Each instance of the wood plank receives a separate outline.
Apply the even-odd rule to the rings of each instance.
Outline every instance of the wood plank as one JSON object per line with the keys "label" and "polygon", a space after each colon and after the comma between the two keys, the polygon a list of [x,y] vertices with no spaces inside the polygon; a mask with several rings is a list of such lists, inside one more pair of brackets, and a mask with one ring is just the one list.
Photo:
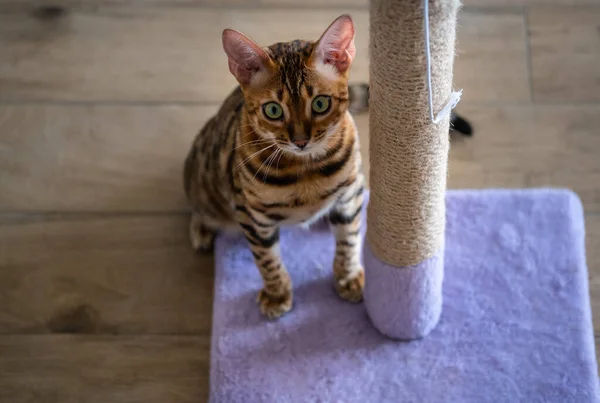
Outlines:
{"label": "wood plank", "polygon": [[[183,161],[198,130],[216,110],[216,106],[142,106],[136,107],[108,106],[2,105],[0,110],[0,170],[3,174],[0,190],[0,210],[13,211],[187,211],[182,181]],[[356,118],[365,138],[368,134],[368,115]]]}
{"label": "wood plank", "polygon": [[[316,12],[301,9],[293,12],[275,10],[138,7],[120,7],[101,6],[88,9],[73,9],[67,17],[49,26],[25,14],[0,15],[0,99],[121,100],[221,102],[234,85],[221,44],[221,33],[224,28],[234,27],[248,34],[261,44],[297,38],[317,38],[340,12],[335,10]],[[354,14],[358,31],[357,48],[360,59],[353,70],[354,77],[366,78],[368,73],[367,58],[367,11]]]}
{"label": "wood plank", "polygon": [[531,59],[534,97],[536,101],[583,102],[595,102],[600,101],[600,39],[599,31],[600,8],[541,9],[535,8],[530,10],[528,15],[531,46]]}
{"label": "wood plank", "polygon": [[504,13],[464,12],[459,14],[457,30],[456,57],[454,71],[454,78],[455,88],[464,88],[463,100],[467,102],[510,101],[525,101],[530,100],[525,41],[525,29],[522,16],[518,13]]}
{"label": "wood plank", "polygon": [[[4,105],[0,110],[0,131],[5,134],[0,139],[0,167],[5,173],[0,194],[0,204],[4,210],[24,210],[169,211],[186,209],[181,182],[181,165],[192,138],[205,119],[215,109],[191,107],[146,107],[124,108],[113,106],[48,106]],[[600,210],[598,158],[595,153],[600,147],[597,129],[599,122],[598,107],[526,106],[498,107],[471,107],[464,105],[461,110],[475,125],[477,133],[473,139],[463,140],[458,135],[452,147],[449,184],[453,187],[526,186],[571,186],[581,193],[587,208]],[[366,168],[368,168],[368,115],[358,115],[356,119],[361,135]]]}
{"label": "wood plank", "polygon": [[0,401],[15,403],[43,402],[48,403],[104,403],[108,402],[131,403],[194,403],[206,401],[208,397],[209,341],[207,336],[184,337],[180,336],[73,336],[69,335],[31,336],[0,336]]}
{"label": "wood plank", "polygon": [[[600,148],[600,137],[597,129],[600,125],[600,106],[553,106],[531,105],[499,106],[478,106],[462,102],[457,111],[474,124],[475,134],[470,138],[454,132],[451,139],[448,186],[452,188],[486,188],[501,187],[514,188],[551,186],[571,188],[579,194],[586,209],[591,212],[600,212],[600,160],[597,155]],[[356,118],[361,133],[361,144],[364,157],[369,157],[368,114],[363,114]]]}
{"label": "wood plank", "polygon": [[282,6],[305,7],[330,7],[334,6],[339,7],[362,7],[367,8],[369,4],[369,0],[329,0],[325,2],[318,0],[259,0],[260,4],[268,6]]}
{"label": "wood plank", "polygon": [[[595,334],[600,338],[600,214],[587,214],[585,218],[586,232],[586,249],[591,303]],[[600,349],[598,349],[597,354],[600,358]]]}
{"label": "wood plank", "polygon": [[26,333],[193,334],[210,335],[212,309],[213,258],[194,254],[188,240],[188,215],[118,216],[96,215],[27,215],[1,214],[0,219],[0,307],[0,334]]}
{"label": "wood plank", "polygon": [[[114,6],[137,6],[141,7],[152,6],[170,7],[173,6],[217,7],[248,6],[259,6],[258,0],[0,0],[0,5],[2,10],[17,9],[23,9],[24,6],[28,8],[31,14],[35,14],[48,20],[52,20],[61,15],[70,8],[75,7],[116,5]],[[63,10],[57,10],[57,8],[63,8]]]}
{"label": "wood plank", "polygon": [[[232,87],[234,80],[228,71],[220,38],[223,28],[233,27],[246,33],[262,44],[297,38],[317,38],[335,17],[348,10],[331,8],[315,10],[305,9],[266,8],[223,9],[192,7],[145,7],[98,5],[72,8],[69,13],[51,22],[32,17],[30,8],[24,7],[0,15],[0,100],[30,100],[95,101],[102,100],[167,102],[172,101],[195,101],[219,103]],[[456,83],[465,89],[465,98],[472,101],[521,100],[527,98],[527,83],[522,16],[518,14],[488,14],[464,12],[460,18],[456,67]],[[368,81],[368,11],[356,9],[351,12],[357,27],[357,56],[352,71],[352,81]]]}
{"label": "wood plank", "polygon": [[571,188],[578,193],[588,211],[600,211],[600,159],[597,154],[600,149],[600,137],[597,129],[600,125],[600,106],[532,106],[478,107],[465,104],[458,110],[473,122],[476,132],[473,138],[454,137],[451,145],[449,171],[449,187],[454,188],[522,187],[554,186]]}
{"label": "wood plank", "polygon": [[[151,5],[170,6],[174,5],[224,7],[239,6],[256,7],[307,8],[328,8],[337,7],[351,9],[369,8],[369,0],[330,0],[326,3],[319,0],[51,0],[0,0],[0,5],[10,5],[21,6],[25,4],[33,6],[41,6],[50,4],[68,7],[87,5],[137,5],[142,6]],[[491,11],[495,9],[500,10],[517,7],[538,6],[590,6],[597,5],[596,0],[462,0],[463,8],[485,7]]]}
{"label": "wood plank", "polygon": [[[597,4],[597,0],[462,0],[463,8],[478,7],[487,7],[500,9],[505,8],[521,6],[546,5],[559,6],[570,6],[593,5]],[[370,0],[330,0],[326,3],[320,0],[259,0],[261,4],[267,5],[278,6],[311,7],[329,7],[333,6],[348,7],[368,7]]]}
{"label": "wood plank", "polygon": [[598,367],[600,370],[600,214],[587,214],[585,218],[586,222],[586,248],[591,306],[593,319],[595,339],[596,355],[598,363]]}
{"label": "wood plank", "polygon": [[187,207],[183,189],[183,162],[195,135],[208,118],[216,111],[216,107],[176,106],[169,107],[147,106],[133,107],[107,106],[1,105],[0,110],[0,169],[3,173],[0,191],[0,210],[44,210],[133,211],[182,210]]}
{"label": "wood plank", "polygon": [[463,5],[468,8],[473,7],[481,7],[501,9],[502,8],[519,7],[542,6],[566,6],[573,7],[591,5],[596,5],[598,0],[463,0]]}

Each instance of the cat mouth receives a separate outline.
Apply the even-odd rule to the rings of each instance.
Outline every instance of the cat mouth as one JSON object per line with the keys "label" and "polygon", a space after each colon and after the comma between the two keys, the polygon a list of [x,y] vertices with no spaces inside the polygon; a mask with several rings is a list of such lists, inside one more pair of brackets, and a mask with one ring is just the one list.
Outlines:
{"label": "cat mouth", "polygon": [[307,155],[312,148],[313,144],[310,142],[300,147],[296,145],[289,141],[276,140],[277,146],[284,151],[292,154],[299,155]]}
{"label": "cat mouth", "polygon": [[306,147],[302,149],[296,148],[292,151],[294,154],[301,156],[308,156],[312,154],[313,148],[309,146],[306,146]]}
{"label": "cat mouth", "polygon": [[305,147],[301,148],[295,145],[290,144],[286,144],[284,145],[280,145],[280,146],[283,150],[296,155],[308,155],[312,152],[311,151],[313,148],[311,144],[306,145]]}

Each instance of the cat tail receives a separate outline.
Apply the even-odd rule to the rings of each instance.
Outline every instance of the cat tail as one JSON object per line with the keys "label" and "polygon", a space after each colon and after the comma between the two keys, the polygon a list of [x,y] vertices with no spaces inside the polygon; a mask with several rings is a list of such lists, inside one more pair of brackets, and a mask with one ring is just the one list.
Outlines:
{"label": "cat tail", "polygon": [[467,120],[456,113],[452,111],[451,116],[450,130],[455,130],[465,135],[470,136],[473,134],[472,126]]}
{"label": "cat tail", "polygon": [[348,88],[349,104],[349,109],[351,113],[360,113],[368,110],[369,90],[369,85],[365,83],[355,83],[353,84],[349,84]]}
{"label": "cat tail", "polygon": [[[352,83],[348,85],[349,97],[349,109],[351,113],[361,113],[367,111],[369,107],[369,85],[365,83]],[[471,123],[463,117],[452,111],[450,121],[450,131],[454,130],[468,136],[472,135],[473,131]]]}

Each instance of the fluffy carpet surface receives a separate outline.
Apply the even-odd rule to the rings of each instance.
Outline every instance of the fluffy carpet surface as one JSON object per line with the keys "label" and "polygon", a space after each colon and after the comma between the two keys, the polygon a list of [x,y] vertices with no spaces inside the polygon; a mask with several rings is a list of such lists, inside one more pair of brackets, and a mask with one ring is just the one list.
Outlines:
{"label": "fluffy carpet surface", "polygon": [[408,342],[389,340],[372,326],[363,304],[354,305],[340,300],[333,291],[331,271],[334,243],[331,233],[323,228],[282,230],[282,255],[294,281],[295,303],[293,310],[280,320],[272,322],[261,317],[255,301],[261,280],[245,240],[234,236],[220,236],[216,245],[216,275],[211,360],[211,403],[360,402],[538,402],[599,402],[599,394],[584,245],[584,224],[581,203],[573,193],[564,190],[539,189],[525,190],[448,191],[442,314],[437,327],[424,339]]}

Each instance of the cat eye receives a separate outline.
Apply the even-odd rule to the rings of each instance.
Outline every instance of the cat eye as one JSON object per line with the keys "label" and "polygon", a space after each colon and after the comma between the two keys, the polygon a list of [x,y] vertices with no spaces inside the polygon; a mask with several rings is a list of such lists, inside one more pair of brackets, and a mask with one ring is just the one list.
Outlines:
{"label": "cat eye", "polygon": [[321,95],[316,97],[315,97],[313,101],[312,102],[312,109],[314,113],[318,114],[322,114],[328,111],[330,106],[330,97],[328,96]]}
{"label": "cat eye", "polygon": [[283,115],[283,111],[281,106],[278,103],[274,102],[269,102],[264,104],[262,108],[264,113],[267,118],[273,120],[277,120],[281,119]]}

